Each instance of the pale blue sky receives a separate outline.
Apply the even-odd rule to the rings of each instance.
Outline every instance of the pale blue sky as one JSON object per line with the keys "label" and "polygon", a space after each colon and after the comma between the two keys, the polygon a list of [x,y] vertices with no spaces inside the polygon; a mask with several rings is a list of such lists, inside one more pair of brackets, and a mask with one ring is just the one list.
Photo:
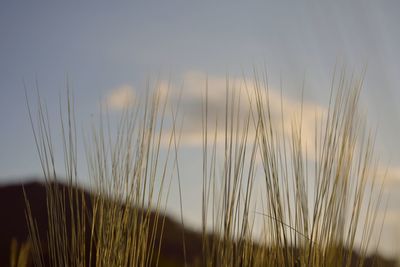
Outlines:
{"label": "pale blue sky", "polygon": [[[367,70],[363,95],[363,108],[368,109],[368,118],[372,126],[378,126],[377,150],[383,161],[395,169],[400,166],[399,139],[400,127],[398,103],[400,99],[400,36],[399,1],[246,1],[242,3],[238,1],[145,1],[141,3],[98,1],[73,2],[69,1],[0,1],[0,177],[4,180],[40,174],[39,162],[36,154],[26,108],[22,79],[26,82],[30,93],[37,78],[41,93],[50,110],[55,112],[53,124],[57,124],[58,100],[59,93],[64,92],[67,73],[74,88],[79,124],[86,123],[90,115],[98,111],[99,99],[109,94],[114,89],[128,85],[140,92],[147,78],[174,76],[178,80],[184,80],[188,73],[207,73],[217,79],[229,73],[233,76],[251,72],[253,66],[266,66],[273,86],[277,87],[281,76],[284,82],[284,92],[287,97],[297,99],[304,76],[306,80],[305,100],[323,105],[327,100],[330,79],[336,62],[346,65],[349,70],[360,71],[367,64]],[[393,203],[399,203],[400,177],[392,177],[393,182],[391,187]],[[192,197],[191,181],[183,184],[188,198]],[[397,213],[400,209],[398,204],[390,204],[390,209]],[[188,147],[182,152],[190,158],[193,151]],[[183,165],[190,166],[194,163],[188,159]]]}

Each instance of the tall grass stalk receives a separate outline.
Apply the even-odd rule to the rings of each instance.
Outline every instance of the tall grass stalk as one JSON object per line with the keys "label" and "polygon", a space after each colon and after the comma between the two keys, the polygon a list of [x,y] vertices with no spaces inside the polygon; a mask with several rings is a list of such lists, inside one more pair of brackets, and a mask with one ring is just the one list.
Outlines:
{"label": "tall grass stalk", "polygon": [[[362,86],[362,80],[347,79],[344,72],[333,78],[328,111],[323,121],[315,119],[314,162],[309,162],[306,141],[303,135],[302,104],[298,115],[291,121],[291,133],[285,132],[285,108],[281,100],[281,119],[277,120],[271,109],[270,91],[266,74],[263,78],[255,71],[253,83],[244,84],[250,106],[249,115],[245,121],[239,121],[239,99],[227,80],[226,97],[224,151],[222,172],[217,175],[216,168],[218,161],[216,149],[217,136],[209,137],[207,88],[203,109],[203,206],[202,219],[204,232],[211,217],[211,229],[216,234],[211,241],[203,234],[204,266],[355,266],[363,266],[364,260],[377,226],[377,214],[381,207],[383,183],[378,180],[377,171],[378,166],[373,154],[374,136],[365,126],[365,120],[359,109],[359,97]],[[262,237],[255,240],[254,236],[260,233],[254,227],[254,210],[250,210],[255,182],[260,176],[265,186],[264,194],[261,200],[262,211],[256,211],[257,218],[262,221]],[[262,175],[255,175],[255,153],[261,158]],[[255,134],[249,135],[249,125],[251,121]],[[353,251],[358,251],[359,257],[354,256]],[[216,189],[218,182],[222,186]]]}
{"label": "tall grass stalk", "polygon": [[109,122],[101,116],[99,126],[94,126],[85,140],[85,148],[89,177],[95,192],[92,199],[86,199],[84,192],[78,188],[78,161],[76,123],[73,96],[68,89],[68,98],[65,117],[60,100],[60,118],[62,133],[66,182],[68,186],[65,190],[59,188],[57,182],[62,181],[55,165],[55,150],[53,146],[50,123],[47,110],[41,101],[38,93],[38,107],[37,122],[36,124],[28,101],[27,103],[34,136],[45,179],[47,195],[48,230],[46,236],[39,236],[38,228],[29,207],[29,203],[27,199],[27,218],[33,249],[34,262],[36,266],[149,266],[158,264],[163,226],[165,217],[160,216],[160,209],[165,208],[170,185],[168,178],[171,167],[171,152],[178,147],[174,131],[169,135],[165,157],[161,156],[162,139],[165,135],[163,130],[167,103],[158,92],[147,96],[143,106],[136,104],[125,108],[114,139]]}
{"label": "tall grass stalk", "polygon": [[[323,120],[315,119],[315,137],[313,141],[314,158],[310,159],[303,127],[303,104],[292,121],[290,132],[285,129],[285,108],[282,100],[279,120],[271,109],[270,90],[266,76],[262,77],[255,71],[253,82],[244,85],[244,94],[226,79],[225,117],[211,122],[207,85],[202,106],[203,166],[202,203],[202,266],[355,266],[362,266],[377,224],[377,216],[382,200],[382,185],[377,178],[378,166],[373,154],[374,136],[366,127],[363,115],[358,109],[362,80],[347,79],[344,73],[333,78],[328,110]],[[35,266],[158,266],[165,218],[160,214],[167,201],[173,175],[177,176],[180,196],[181,220],[183,226],[183,205],[178,154],[181,134],[176,127],[178,110],[173,111],[165,154],[161,153],[165,132],[167,102],[157,93],[147,96],[144,103],[125,108],[115,134],[108,120],[101,116],[99,125],[94,124],[84,140],[89,177],[96,194],[87,200],[83,191],[77,188],[78,178],[78,143],[73,95],[69,91],[65,114],[60,100],[60,118],[62,133],[65,173],[69,187],[60,189],[55,182],[61,179],[55,163],[55,154],[48,112],[38,96],[38,112],[35,118],[27,101],[34,138],[46,183],[47,197],[48,229],[45,236],[41,236],[27,200],[27,219]],[[182,247],[187,266],[185,235],[182,231]],[[223,144],[218,143],[219,129],[223,129]],[[241,109],[243,101],[248,101],[249,110]],[[261,202],[256,198],[262,183]],[[19,261],[15,251],[13,261]],[[357,250],[360,256],[352,254]]]}
{"label": "tall grass stalk", "polygon": [[[211,140],[211,150],[209,154],[208,98],[208,87],[202,109],[203,119],[203,192],[202,196],[203,206],[202,212],[203,232],[203,266],[252,266],[254,262],[254,243],[252,239],[252,225],[250,212],[251,197],[255,174],[255,161],[257,149],[257,142],[249,142],[250,113],[244,121],[240,121],[240,112],[244,112],[240,108],[241,95],[235,90],[229,90],[229,79],[227,85],[225,106],[224,133],[223,157],[222,170],[219,177],[217,173],[217,141],[218,121],[215,122],[215,131],[214,136]],[[211,212],[211,222],[212,236],[206,235],[208,218]]]}

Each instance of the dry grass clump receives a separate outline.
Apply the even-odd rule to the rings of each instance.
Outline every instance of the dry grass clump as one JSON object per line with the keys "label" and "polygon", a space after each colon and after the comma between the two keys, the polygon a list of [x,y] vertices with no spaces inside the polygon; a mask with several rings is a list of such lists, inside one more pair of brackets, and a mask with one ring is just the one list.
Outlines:
{"label": "dry grass clump", "polygon": [[[373,156],[373,136],[366,129],[363,117],[358,108],[362,80],[347,80],[344,74],[333,80],[328,112],[323,122],[316,119],[314,147],[315,160],[310,167],[302,131],[302,112],[292,123],[290,136],[282,135],[285,108],[281,102],[281,121],[277,123],[270,109],[268,81],[255,74],[253,87],[245,87],[249,99],[242,99],[240,94],[227,84],[224,120],[210,122],[208,103],[208,89],[202,106],[203,122],[203,156],[202,221],[203,229],[202,266],[355,266],[362,266],[376,225],[377,213],[381,203],[382,191],[376,179],[377,164]],[[47,111],[39,100],[37,124],[29,110],[34,135],[47,186],[48,231],[45,237],[38,235],[38,228],[27,203],[27,218],[32,246],[33,259],[36,266],[158,266],[163,226],[160,211],[167,201],[170,183],[168,173],[176,173],[180,180],[177,152],[179,138],[175,131],[176,113],[172,112],[172,127],[165,156],[160,155],[167,102],[156,93],[146,99],[143,106],[139,105],[125,109],[114,138],[110,125],[101,118],[99,127],[94,126],[85,143],[87,164],[90,178],[97,193],[92,199],[85,199],[83,192],[73,187],[66,190],[57,188],[52,182],[58,179]],[[73,101],[68,97],[66,117],[60,107],[65,173],[68,185],[78,185],[78,167],[77,139]],[[219,122],[224,127],[223,151],[217,148],[217,131]],[[250,110],[240,110],[240,101],[249,101]],[[263,185],[262,196],[260,203],[254,197],[260,190],[260,177]],[[215,133],[210,133],[210,124],[215,125]],[[223,153],[222,164],[219,164],[219,152]],[[261,229],[256,228],[256,221],[261,222]],[[357,249],[360,257],[351,254]],[[257,173],[258,162],[262,170]],[[152,210],[157,216],[150,218]],[[211,229],[213,235],[206,234]]]}
{"label": "dry grass clump", "polygon": [[119,124],[115,139],[108,124],[101,117],[99,127],[93,127],[90,136],[85,142],[88,171],[95,193],[92,199],[86,199],[83,191],[78,188],[78,167],[77,138],[73,102],[68,91],[68,98],[66,116],[60,106],[60,117],[62,133],[66,182],[69,186],[60,189],[54,181],[61,181],[55,165],[54,148],[52,142],[47,111],[39,98],[37,124],[33,124],[33,116],[29,109],[36,144],[46,183],[47,195],[48,229],[47,236],[39,236],[38,227],[32,215],[27,200],[27,219],[33,247],[32,252],[35,266],[144,266],[157,265],[161,242],[160,231],[163,226],[164,218],[160,216],[160,209],[165,208],[170,184],[167,180],[172,165],[170,159],[175,139],[175,130],[170,134],[168,148],[162,157],[160,151],[167,102],[161,98],[161,94],[155,93],[146,99],[143,106],[137,105],[126,108]]}
{"label": "dry grass clump", "polygon": [[[204,266],[362,266],[372,238],[377,226],[376,220],[382,197],[382,184],[377,181],[377,163],[373,156],[374,137],[366,129],[364,119],[358,108],[362,79],[356,81],[347,79],[344,73],[333,79],[328,111],[323,122],[315,119],[314,160],[311,167],[307,157],[307,150],[302,131],[302,106],[299,111],[300,115],[293,119],[290,136],[284,136],[284,116],[285,108],[281,102],[281,121],[274,118],[270,106],[269,89],[267,79],[259,77],[256,72],[253,87],[245,87],[251,107],[246,121],[239,121],[238,109],[240,99],[233,88],[227,87],[224,147],[221,172],[216,172],[217,159],[215,146],[216,136],[209,138],[208,133],[208,112],[206,99],[203,111],[203,230],[204,232],[212,215],[211,229],[217,234],[213,240],[203,239]],[[265,186],[261,200],[262,211],[256,212],[257,218],[253,217],[255,204],[251,210],[253,200],[255,179],[255,157],[257,153],[261,159],[262,174],[261,178]],[[254,224],[257,219],[262,223],[261,231],[254,228]],[[254,134],[250,135],[249,124],[251,120]],[[215,184],[220,184],[219,189],[215,188]],[[359,251],[356,256],[352,251]],[[214,143],[210,145],[209,139]]]}
{"label": "dry grass clump", "polygon": [[[203,266],[254,266],[254,245],[252,234],[252,224],[249,220],[252,212],[250,209],[251,197],[255,174],[255,161],[257,149],[257,143],[249,141],[250,115],[243,121],[239,121],[240,109],[240,96],[234,89],[232,93],[227,87],[225,108],[223,158],[222,169],[219,177],[217,162],[217,136],[218,122],[216,122],[215,133],[211,138],[211,150],[209,154],[208,103],[208,89],[206,93],[206,99],[203,104],[203,192],[202,196],[203,206],[202,214],[203,234]],[[208,220],[211,220],[211,229],[214,234],[210,237],[206,235]]]}

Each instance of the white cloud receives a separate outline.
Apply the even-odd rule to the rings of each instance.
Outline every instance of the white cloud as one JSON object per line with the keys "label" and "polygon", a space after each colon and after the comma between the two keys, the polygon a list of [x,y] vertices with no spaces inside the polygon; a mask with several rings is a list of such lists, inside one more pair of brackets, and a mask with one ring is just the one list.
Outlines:
{"label": "white cloud", "polygon": [[[256,91],[256,83],[251,80],[246,80],[242,78],[219,76],[208,76],[201,72],[190,71],[183,75],[183,87],[180,105],[181,114],[184,118],[184,122],[181,141],[182,145],[193,146],[202,146],[202,104],[205,99],[205,94],[206,84],[208,88],[208,135],[211,140],[214,136],[215,132],[217,133],[217,143],[222,146],[224,142],[225,130],[226,94],[228,89],[231,101],[233,95],[235,96],[234,111],[235,121],[238,115],[240,124],[239,130],[244,130],[243,124],[255,107]],[[269,105],[273,126],[279,135],[286,138],[291,139],[292,133],[292,125],[294,118],[299,117],[302,107],[302,140],[304,144],[304,151],[307,144],[307,154],[309,159],[314,158],[314,146],[315,124],[317,120],[321,119],[321,114],[326,114],[326,108],[315,103],[305,102],[301,103],[301,100],[295,100],[288,97],[273,88],[269,88],[268,94],[264,87],[259,90],[263,99],[269,99]],[[169,94],[172,105],[177,104],[181,88],[174,85],[169,86]],[[255,136],[255,131],[254,127],[250,127],[249,132],[249,141]],[[215,123],[218,119],[218,125],[215,129]],[[228,111],[229,116],[232,113]],[[282,114],[281,103],[283,108]]]}
{"label": "white cloud", "polygon": [[112,90],[107,96],[105,99],[104,104],[109,108],[113,110],[121,110],[133,104],[135,100],[135,93],[134,88],[130,85],[126,84]]}
{"label": "white cloud", "polygon": [[385,178],[385,182],[387,186],[400,186],[400,166],[392,165],[388,165],[390,166],[380,166],[378,170],[376,175],[382,179]]}

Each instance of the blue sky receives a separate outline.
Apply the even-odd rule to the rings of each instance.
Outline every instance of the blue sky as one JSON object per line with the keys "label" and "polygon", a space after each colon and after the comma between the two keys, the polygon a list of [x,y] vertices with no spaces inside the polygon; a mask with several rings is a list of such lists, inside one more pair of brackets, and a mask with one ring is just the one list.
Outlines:
{"label": "blue sky", "polygon": [[[234,77],[240,77],[242,72],[251,73],[253,66],[267,69],[273,88],[278,88],[282,78],[285,97],[291,101],[299,100],[301,85],[305,79],[305,100],[316,105],[325,106],[328,99],[330,82],[335,64],[346,66],[348,70],[358,73],[367,65],[362,101],[362,106],[368,113],[368,119],[372,127],[378,129],[377,151],[383,163],[390,167],[393,173],[390,177],[392,204],[388,205],[394,223],[400,222],[398,200],[400,189],[400,143],[398,139],[400,131],[400,109],[397,104],[400,99],[400,34],[398,30],[400,4],[395,1],[249,1],[243,3],[236,1],[204,1],[193,3],[186,1],[145,1],[141,2],[122,1],[117,4],[106,1],[62,2],[44,1],[40,2],[1,1],[0,8],[0,177],[3,182],[41,173],[34,145],[25,102],[23,83],[24,79],[31,97],[37,79],[41,94],[51,112],[52,124],[57,124],[58,101],[59,93],[64,94],[67,75],[74,89],[79,127],[84,126],[92,114],[97,114],[101,102],[121,90],[143,93],[146,79],[168,78],[172,76],[177,85],[183,82],[195,88],[200,88],[201,78],[208,74],[217,86],[227,73]],[[193,145],[183,144],[183,173],[189,175],[193,165]],[[187,199],[192,198],[194,180],[183,181]],[[400,249],[391,239],[392,249]],[[189,220],[194,220],[195,215],[189,214]],[[392,227],[398,236],[400,231]]]}

